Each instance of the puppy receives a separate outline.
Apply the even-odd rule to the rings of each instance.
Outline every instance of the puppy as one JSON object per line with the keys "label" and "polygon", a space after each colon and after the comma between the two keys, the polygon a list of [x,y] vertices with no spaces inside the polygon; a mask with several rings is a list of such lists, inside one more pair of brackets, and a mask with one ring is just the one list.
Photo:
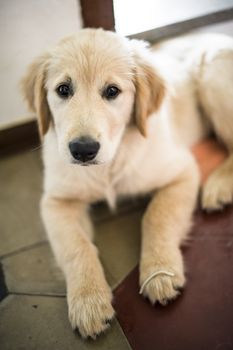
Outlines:
{"label": "puppy", "polygon": [[112,293],[106,281],[96,248],[92,242],[93,231],[88,212],[89,205],[104,198],[113,208],[118,197],[151,193],[151,201],[142,220],[142,242],[140,262],[140,281],[141,293],[153,303],[158,302],[163,304],[176,297],[185,283],[184,268],[180,245],[187,235],[199,188],[199,170],[188,148],[213,131],[229,150],[229,157],[209,178],[202,192],[202,206],[207,209],[219,209],[232,201],[233,187],[233,157],[232,153],[233,141],[233,40],[222,35],[200,35],[175,39],[157,45],[150,49],[144,42],[122,38],[115,33],[101,30],[84,29],[75,35],[63,39],[59,44],[32,63],[22,83],[24,95],[30,107],[37,115],[40,134],[43,142],[44,178],[44,192],[41,204],[41,212],[50,243],[58,263],[64,273],[67,285],[69,317],[73,329],[78,328],[82,337],[93,337],[107,329],[114,313],[111,303]]}

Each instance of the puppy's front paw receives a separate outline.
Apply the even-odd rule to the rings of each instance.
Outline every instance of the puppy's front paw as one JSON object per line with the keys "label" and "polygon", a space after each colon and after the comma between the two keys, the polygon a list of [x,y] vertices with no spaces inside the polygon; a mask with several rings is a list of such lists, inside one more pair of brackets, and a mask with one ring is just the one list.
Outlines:
{"label": "puppy's front paw", "polygon": [[[143,289],[142,294],[149,299],[152,304],[158,302],[163,305],[166,305],[168,301],[176,298],[180,293],[180,289],[184,287],[185,282],[185,278],[183,274],[174,273],[174,276],[170,276],[165,274],[160,274],[151,279],[145,286]],[[164,271],[165,269],[163,266],[160,270],[157,266],[158,271]],[[171,271],[171,267],[169,270],[167,266],[166,270]]]}
{"label": "puppy's front paw", "polygon": [[[142,264],[140,271],[140,278],[141,294],[149,299],[152,304],[158,302],[163,305],[166,305],[169,300],[174,300],[180,293],[180,289],[184,288],[185,282],[185,278],[183,270],[183,266],[182,257],[180,252],[178,252],[177,257],[172,260],[164,258],[159,257],[153,262],[152,260],[150,263]],[[157,271],[158,273],[153,278],[149,279],[147,283],[144,282]]]}
{"label": "puppy's front paw", "polygon": [[112,295],[110,289],[98,289],[94,287],[88,291],[76,289],[75,291],[72,290],[68,292],[68,298],[69,318],[73,329],[78,329],[80,333],[83,338],[91,337],[91,338],[95,339],[97,335],[106,330],[110,326],[109,321],[113,318],[114,314],[113,308],[111,304]]}
{"label": "puppy's front paw", "polygon": [[225,205],[232,203],[233,197],[233,185],[232,174],[226,174],[221,172],[221,168],[219,168],[211,175],[204,186],[202,190],[202,208],[208,211],[220,210],[224,208]]}

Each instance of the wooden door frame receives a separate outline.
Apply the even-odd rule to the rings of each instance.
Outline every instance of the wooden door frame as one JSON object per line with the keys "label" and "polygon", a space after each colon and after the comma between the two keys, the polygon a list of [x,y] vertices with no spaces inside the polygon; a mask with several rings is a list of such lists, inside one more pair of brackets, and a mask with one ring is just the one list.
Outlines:
{"label": "wooden door frame", "polygon": [[113,0],[80,0],[83,22],[84,27],[88,27],[97,28],[102,27],[103,29],[110,30],[114,30],[115,28],[114,10],[113,5]]}

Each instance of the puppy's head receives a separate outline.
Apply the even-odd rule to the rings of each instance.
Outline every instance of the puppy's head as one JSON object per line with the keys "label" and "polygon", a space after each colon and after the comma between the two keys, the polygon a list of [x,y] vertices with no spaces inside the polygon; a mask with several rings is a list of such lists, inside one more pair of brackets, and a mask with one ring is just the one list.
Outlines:
{"label": "puppy's head", "polygon": [[38,122],[41,139],[46,134],[50,127],[54,128],[57,138],[59,151],[62,156],[70,162],[85,165],[106,163],[111,161],[114,157],[126,128],[134,122],[140,132],[146,137],[146,121],[148,116],[159,108],[164,92],[164,86],[162,80],[158,75],[147,57],[145,46],[141,42],[128,40],[120,37],[115,33],[98,30],[84,29],[76,35],[63,39],[55,48],[39,58],[30,66],[26,75],[22,82],[23,92],[29,106],[38,115]]}

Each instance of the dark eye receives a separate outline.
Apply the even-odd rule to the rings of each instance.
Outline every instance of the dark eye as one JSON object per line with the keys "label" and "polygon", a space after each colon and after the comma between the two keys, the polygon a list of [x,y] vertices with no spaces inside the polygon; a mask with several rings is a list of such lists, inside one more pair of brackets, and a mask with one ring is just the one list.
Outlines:
{"label": "dark eye", "polygon": [[57,94],[61,97],[63,98],[67,98],[71,96],[72,94],[72,89],[70,85],[66,84],[61,84],[56,90]]}
{"label": "dark eye", "polygon": [[121,91],[120,90],[118,87],[111,85],[109,86],[105,89],[103,93],[103,97],[104,97],[109,100],[114,99],[118,96]]}

